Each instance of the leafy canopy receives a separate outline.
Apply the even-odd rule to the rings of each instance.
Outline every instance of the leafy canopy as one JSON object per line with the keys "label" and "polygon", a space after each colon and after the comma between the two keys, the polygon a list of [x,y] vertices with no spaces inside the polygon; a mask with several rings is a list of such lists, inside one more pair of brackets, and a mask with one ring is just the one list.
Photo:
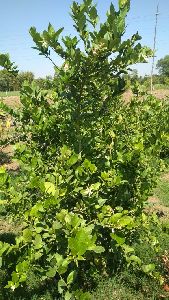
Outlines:
{"label": "leafy canopy", "polygon": [[159,71],[160,75],[169,76],[169,55],[167,55],[163,58],[162,58],[159,60],[158,61],[156,66]]}

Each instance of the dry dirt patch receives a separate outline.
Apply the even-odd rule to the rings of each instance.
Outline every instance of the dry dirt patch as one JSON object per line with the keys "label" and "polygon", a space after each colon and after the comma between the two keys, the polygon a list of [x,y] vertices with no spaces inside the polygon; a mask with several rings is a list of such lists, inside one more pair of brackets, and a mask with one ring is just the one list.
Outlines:
{"label": "dry dirt patch", "polygon": [[7,170],[16,171],[19,169],[19,164],[15,161],[12,159],[13,155],[13,149],[11,145],[9,145],[4,148],[0,149],[0,166],[2,166],[3,164],[4,168],[5,166]]}
{"label": "dry dirt patch", "polygon": [[157,97],[159,99],[163,99],[169,97],[169,90],[160,89],[158,90],[153,91],[153,95]]}
{"label": "dry dirt patch", "polygon": [[[151,196],[153,197],[149,197],[148,202],[149,205],[147,209],[146,207],[146,211],[150,212],[151,213],[155,212],[161,219],[163,221],[168,221],[169,219],[169,207],[166,206],[161,203],[160,199],[156,196]],[[161,178],[163,181],[168,181],[169,183],[169,173],[166,173],[162,175]]]}
{"label": "dry dirt patch", "polygon": [[166,181],[169,181],[169,173],[165,173],[167,174],[164,174],[161,178]]}
{"label": "dry dirt patch", "polygon": [[5,241],[7,237],[8,240],[8,234],[9,236],[9,240],[11,236],[12,235],[14,239],[16,235],[22,230],[23,226],[21,224],[17,224],[11,223],[11,222],[4,219],[0,219],[0,236],[2,239],[4,235]]}
{"label": "dry dirt patch", "polygon": [[[161,100],[163,99],[167,99],[165,98],[169,97],[169,90],[165,89],[167,90],[163,89],[165,90],[161,89],[158,89],[160,90],[154,90],[152,94],[157,98]],[[125,93],[124,91],[123,98],[125,102],[129,102],[134,95],[131,90],[127,90]],[[148,93],[150,93],[149,91]],[[143,95],[142,97],[144,97]]]}
{"label": "dry dirt patch", "polygon": [[18,96],[11,96],[7,97],[4,97],[1,99],[4,103],[10,107],[15,108],[16,108],[20,107],[21,103],[20,102],[20,97]]}
{"label": "dry dirt patch", "polygon": [[169,207],[167,207],[161,204],[159,199],[156,197],[150,197],[148,200],[149,205],[148,206],[146,209],[146,212],[151,213],[156,213],[158,217],[159,217],[162,222],[168,221],[169,219]]}

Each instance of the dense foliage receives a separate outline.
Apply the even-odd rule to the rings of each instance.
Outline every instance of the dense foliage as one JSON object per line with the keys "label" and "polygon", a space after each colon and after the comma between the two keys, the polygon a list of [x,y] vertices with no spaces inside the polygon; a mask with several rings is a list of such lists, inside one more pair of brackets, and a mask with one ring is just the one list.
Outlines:
{"label": "dense foliage", "polygon": [[161,75],[169,77],[169,55],[164,56],[166,57],[159,59],[161,60],[158,60],[157,64],[157,68],[159,71],[159,72]]}
{"label": "dense foliage", "polygon": [[[119,11],[116,12],[112,3],[104,23],[100,25],[96,7],[91,0],[84,0],[81,5],[73,1],[72,16],[79,37],[59,37],[64,28],[55,31],[51,24],[41,35],[33,26],[30,31],[37,49],[42,55],[51,60],[50,49],[54,50],[65,61],[60,69],[53,62],[57,76],[51,99],[35,85],[24,85],[21,92],[22,108],[18,111],[13,111],[6,108],[13,116],[17,124],[17,135],[20,141],[15,146],[15,156],[20,162],[20,171],[14,178],[2,167],[0,171],[1,187],[1,203],[14,220],[23,224],[19,234],[11,243],[0,241],[1,270],[8,269],[12,277],[7,279],[6,288],[11,288],[16,298],[17,289],[24,289],[31,271],[41,277],[41,283],[53,284],[56,298],[56,291],[67,299],[90,299],[88,281],[95,273],[106,274],[121,267],[124,261],[133,267],[160,279],[160,275],[156,272],[154,263],[146,264],[137,254],[133,245],[136,241],[141,244],[146,240],[158,251],[158,241],[151,233],[148,216],[143,212],[147,199],[156,183],[156,179],[163,165],[160,156],[162,149],[168,141],[168,108],[167,102],[160,102],[149,95],[144,99],[135,98],[127,104],[120,97],[126,86],[125,76],[131,64],[138,62],[145,62],[151,51],[138,43],[140,37],[137,33],[125,42],[122,38],[125,31],[125,19],[130,7],[130,0],[119,0]],[[83,47],[79,47],[79,39],[83,43]],[[152,216],[152,222],[156,222],[156,218]]]}
{"label": "dense foliage", "polygon": [[51,90],[49,89],[53,88],[54,82],[54,78],[51,76],[46,76],[46,78],[35,78],[33,73],[29,71],[23,72],[19,72],[17,75],[9,73],[9,71],[7,70],[0,70],[0,91],[8,92],[9,91],[20,91],[24,83],[27,82],[27,84],[30,84],[34,82],[39,86],[39,88],[46,90]]}

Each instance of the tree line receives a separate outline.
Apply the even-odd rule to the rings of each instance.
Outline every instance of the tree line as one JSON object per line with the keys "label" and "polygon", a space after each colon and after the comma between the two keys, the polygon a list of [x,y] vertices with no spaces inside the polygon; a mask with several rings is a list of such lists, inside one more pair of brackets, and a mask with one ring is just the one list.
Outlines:
{"label": "tree line", "polygon": [[7,71],[8,70],[0,70],[0,91],[19,91],[21,88],[24,82],[26,81],[31,84],[34,80],[36,82],[39,87],[46,90],[51,88],[53,83],[53,77],[51,76],[47,76],[44,78],[39,78],[35,79],[35,76],[33,72],[29,71],[23,72],[19,72],[17,76],[15,76]]}

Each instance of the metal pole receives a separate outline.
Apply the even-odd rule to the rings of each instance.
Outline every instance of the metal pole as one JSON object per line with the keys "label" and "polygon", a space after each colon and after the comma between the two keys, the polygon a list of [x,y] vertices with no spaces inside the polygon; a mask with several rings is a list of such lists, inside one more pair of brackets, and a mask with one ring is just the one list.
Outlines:
{"label": "metal pole", "polygon": [[158,20],[159,10],[159,4],[158,2],[156,13],[155,27],[154,38],[153,53],[152,69],[151,72],[151,93],[152,95],[153,87],[153,75],[154,71],[155,55],[156,45],[157,29]]}

